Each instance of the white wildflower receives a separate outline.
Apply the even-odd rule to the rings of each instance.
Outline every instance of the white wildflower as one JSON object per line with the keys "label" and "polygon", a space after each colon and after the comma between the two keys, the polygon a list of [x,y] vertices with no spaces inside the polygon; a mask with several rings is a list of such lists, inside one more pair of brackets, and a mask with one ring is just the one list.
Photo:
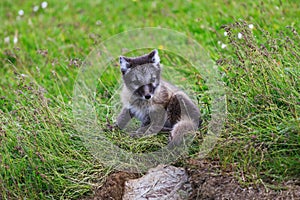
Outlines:
{"label": "white wildflower", "polygon": [[228,32],[226,30],[224,33],[225,38],[228,34]]}
{"label": "white wildflower", "polygon": [[4,38],[4,43],[9,43],[10,41],[10,40],[9,36],[8,36]]}
{"label": "white wildflower", "polygon": [[242,39],[242,35],[243,37],[242,33],[238,33],[238,39]]}
{"label": "white wildflower", "polygon": [[39,6],[37,5],[33,7],[33,11],[36,12],[39,10]]}
{"label": "white wildflower", "polygon": [[221,41],[216,42],[220,45],[221,43]]}
{"label": "white wildflower", "polygon": [[248,28],[249,27],[251,29],[255,28],[254,27],[254,25],[253,24],[249,24]]}
{"label": "white wildflower", "polygon": [[227,45],[223,43],[222,42],[221,48],[223,49],[227,47]]}
{"label": "white wildflower", "polygon": [[41,3],[41,8],[45,9],[48,5],[49,4],[45,1]]}
{"label": "white wildflower", "polygon": [[102,24],[102,21],[101,20],[97,20],[96,22],[96,26],[97,24],[98,26]]}
{"label": "white wildflower", "polygon": [[17,35],[15,35],[13,41],[13,42],[15,45],[18,41],[18,39]]}
{"label": "white wildflower", "polygon": [[23,10],[19,10],[18,12],[19,16],[23,16],[24,15],[24,11]]}

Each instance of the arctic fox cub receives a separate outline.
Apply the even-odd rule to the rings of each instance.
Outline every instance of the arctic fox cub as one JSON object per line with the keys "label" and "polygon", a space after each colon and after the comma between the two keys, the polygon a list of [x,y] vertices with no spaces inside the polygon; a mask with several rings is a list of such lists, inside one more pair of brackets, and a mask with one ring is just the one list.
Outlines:
{"label": "arctic fox cub", "polygon": [[148,54],[137,57],[128,57],[120,56],[119,60],[124,84],[121,94],[121,98],[123,105],[122,110],[117,119],[117,124],[119,128],[124,129],[133,116],[134,117],[141,121],[141,127],[134,133],[130,136],[140,137],[141,136],[155,134],[162,130],[171,130],[170,141],[177,145],[181,142],[184,135],[191,131],[194,131],[198,129],[200,117],[200,113],[198,108],[186,94],[171,84],[161,80],[161,73],[160,58],[156,49]]}

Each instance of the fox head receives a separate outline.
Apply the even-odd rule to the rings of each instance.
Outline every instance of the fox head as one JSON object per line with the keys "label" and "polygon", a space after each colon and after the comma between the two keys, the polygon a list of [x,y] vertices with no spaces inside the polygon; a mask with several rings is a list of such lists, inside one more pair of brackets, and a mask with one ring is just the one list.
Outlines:
{"label": "fox head", "polygon": [[127,88],[137,97],[146,100],[150,100],[153,96],[156,90],[160,83],[160,75],[161,71],[160,62],[160,58],[156,49],[147,54],[142,56],[136,57],[128,57],[120,56],[119,61],[124,83]]}

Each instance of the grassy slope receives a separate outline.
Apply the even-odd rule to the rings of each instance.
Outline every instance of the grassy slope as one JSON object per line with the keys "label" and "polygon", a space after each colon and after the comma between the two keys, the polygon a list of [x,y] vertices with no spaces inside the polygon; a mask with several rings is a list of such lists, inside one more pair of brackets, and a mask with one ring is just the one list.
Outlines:
{"label": "grassy slope", "polygon": [[[291,175],[299,175],[299,88],[299,83],[295,77],[299,76],[299,57],[292,55],[292,51],[299,56],[299,37],[289,33],[285,26],[299,27],[297,17],[300,13],[298,4],[295,0],[281,5],[276,1],[252,2],[245,3],[221,1],[197,3],[188,1],[167,1],[154,3],[141,1],[133,1],[114,3],[99,1],[82,2],[76,1],[51,1],[45,10],[41,9],[36,13],[32,13],[33,1],[1,1],[0,8],[1,27],[0,32],[1,60],[0,99],[1,118],[0,147],[1,154],[0,191],[4,197],[26,197],[30,199],[41,198],[76,198],[87,192],[96,181],[100,181],[107,170],[102,168],[85,150],[76,136],[72,123],[70,104],[72,89],[78,67],[73,61],[77,59],[83,60],[93,47],[114,34],[137,27],[160,26],[177,30],[193,37],[210,52],[211,57],[215,60],[222,58],[220,68],[224,74],[224,80],[228,86],[228,106],[229,114],[223,142],[212,154],[215,158],[219,158],[224,165],[233,164],[246,182],[276,178],[277,181]],[[222,25],[234,23],[239,18],[260,26],[271,33],[265,36],[258,28],[253,31],[257,38],[250,41],[258,49],[252,54],[248,46],[235,45],[237,38],[230,42],[229,38],[224,38]],[[261,42],[270,49],[271,43],[268,39],[278,38],[278,52],[272,57],[260,57],[259,49]],[[290,49],[284,48],[286,34],[296,41]],[[20,8],[26,13],[20,20],[15,19]],[[227,49],[221,49],[217,43],[219,40],[229,45]],[[234,26],[229,31],[238,31],[244,27]],[[4,43],[4,38],[10,35],[10,44]],[[14,45],[12,41],[15,34],[18,38],[18,43]],[[244,56],[243,61],[236,59],[239,53]],[[278,65],[270,64],[272,59],[278,60]],[[259,100],[255,99],[258,94],[265,94]],[[30,76],[34,81],[37,85],[30,85]],[[280,37],[279,32],[284,30],[284,35]],[[293,72],[284,73],[285,68]],[[275,84],[277,89],[271,89]],[[251,61],[258,63],[254,66]],[[19,74],[26,74],[25,78]],[[241,62],[244,66],[241,71]]]}

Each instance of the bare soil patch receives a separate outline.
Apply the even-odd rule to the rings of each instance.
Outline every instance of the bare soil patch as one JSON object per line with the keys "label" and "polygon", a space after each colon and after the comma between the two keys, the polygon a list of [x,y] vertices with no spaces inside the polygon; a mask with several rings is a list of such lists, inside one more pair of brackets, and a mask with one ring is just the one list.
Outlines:
{"label": "bare soil patch", "polygon": [[210,161],[204,160],[190,160],[191,167],[187,169],[192,187],[193,188],[192,193],[189,198],[190,200],[199,199],[216,199],[249,200],[247,199],[256,200],[260,200],[295,199],[300,199],[300,182],[292,181],[284,183],[280,186],[285,189],[277,190],[268,189],[262,185],[258,185],[246,187],[240,184],[234,176],[232,171],[221,171],[220,167],[217,162]]}

